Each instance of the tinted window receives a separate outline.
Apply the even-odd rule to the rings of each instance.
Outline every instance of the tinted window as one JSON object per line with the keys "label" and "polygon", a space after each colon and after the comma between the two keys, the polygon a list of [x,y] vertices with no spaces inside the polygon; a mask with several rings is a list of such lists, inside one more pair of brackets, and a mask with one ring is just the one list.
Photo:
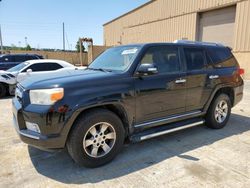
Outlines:
{"label": "tinted window", "polygon": [[38,59],[38,57],[30,55],[27,55],[26,57],[26,61],[29,60]]}
{"label": "tinted window", "polygon": [[190,48],[185,48],[184,51],[186,59],[187,65],[187,70],[198,70],[203,69],[205,64],[205,60],[204,51],[202,49]]}
{"label": "tinted window", "polygon": [[156,47],[150,47],[147,51],[143,57],[141,61],[141,64],[155,64],[158,69],[158,72],[161,73],[165,73],[176,72],[180,71],[180,62],[179,58],[178,47],[164,46],[158,46]]}
{"label": "tinted window", "polygon": [[59,69],[64,67],[62,67],[62,66],[56,63],[40,63],[38,64],[34,64],[25,69],[23,72],[25,72],[29,69],[32,69],[32,72],[47,71],[51,71]]}
{"label": "tinted window", "polygon": [[56,63],[45,63],[47,64],[47,68],[48,72],[50,70],[57,70],[63,68],[62,66]]}
{"label": "tinted window", "polygon": [[215,63],[219,63],[228,59],[232,57],[232,55],[230,49],[226,48],[208,48],[207,50],[209,55],[211,58],[213,62],[213,63],[217,64]]}
{"label": "tinted window", "polygon": [[27,60],[25,55],[17,55],[19,56],[15,56],[15,62],[23,62]]}

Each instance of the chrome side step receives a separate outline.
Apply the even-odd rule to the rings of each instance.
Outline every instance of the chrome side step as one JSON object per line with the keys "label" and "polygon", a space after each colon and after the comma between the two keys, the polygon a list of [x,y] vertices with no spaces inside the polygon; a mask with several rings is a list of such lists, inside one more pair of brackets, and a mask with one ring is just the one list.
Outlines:
{"label": "chrome side step", "polygon": [[185,121],[171,124],[159,126],[160,127],[150,129],[143,132],[141,132],[131,136],[130,139],[133,142],[137,142],[153,138],[159,136],[175,132],[181,130],[182,130],[200,125],[205,123],[205,120],[201,118],[196,118],[194,119]]}
{"label": "chrome side step", "polygon": [[141,137],[141,140],[145,140],[159,136],[166,134],[167,134],[181,130],[189,128],[203,124],[205,121],[199,121],[199,122],[188,124],[184,126],[179,127],[172,129],[156,133],[150,134],[151,135],[146,135]]}

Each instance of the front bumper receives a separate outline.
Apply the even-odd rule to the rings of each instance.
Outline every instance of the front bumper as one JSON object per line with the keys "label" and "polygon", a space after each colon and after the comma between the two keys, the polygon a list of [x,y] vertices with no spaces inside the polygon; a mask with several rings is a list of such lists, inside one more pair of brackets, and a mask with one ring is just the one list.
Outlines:
{"label": "front bumper", "polygon": [[[40,112],[30,112],[29,109],[25,111],[20,103],[16,97],[12,100],[13,122],[14,126],[21,140],[25,143],[38,148],[46,150],[55,149],[59,149],[64,148],[66,140],[66,136],[62,135],[64,134],[60,134],[60,129],[54,130],[56,129],[52,127],[57,127],[61,125],[59,124],[53,126],[49,126],[44,123],[48,120],[46,115],[41,115],[44,113]],[[39,124],[41,129],[41,134],[33,131],[31,131],[26,128],[25,121],[29,121],[34,122]]]}

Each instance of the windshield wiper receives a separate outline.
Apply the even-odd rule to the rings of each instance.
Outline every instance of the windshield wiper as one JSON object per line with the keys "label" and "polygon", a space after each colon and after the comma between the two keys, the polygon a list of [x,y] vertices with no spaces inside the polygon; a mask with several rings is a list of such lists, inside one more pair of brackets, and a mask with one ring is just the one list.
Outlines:
{"label": "windshield wiper", "polygon": [[95,70],[105,72],[112,72],[112,70],[100,68],[88,68],[90,67],[86,68],[90,70]]}

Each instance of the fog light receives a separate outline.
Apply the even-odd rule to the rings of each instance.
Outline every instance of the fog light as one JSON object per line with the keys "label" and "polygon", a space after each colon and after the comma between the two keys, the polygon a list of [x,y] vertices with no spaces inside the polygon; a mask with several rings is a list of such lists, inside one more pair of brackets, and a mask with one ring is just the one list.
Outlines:
{"label": "fog light", "polygon": [[29,122],[25,122],[26,124],[27,129],[31,131],[33,131],[39,133],[40,133],[40,130],[38,125],[34,123]]}

